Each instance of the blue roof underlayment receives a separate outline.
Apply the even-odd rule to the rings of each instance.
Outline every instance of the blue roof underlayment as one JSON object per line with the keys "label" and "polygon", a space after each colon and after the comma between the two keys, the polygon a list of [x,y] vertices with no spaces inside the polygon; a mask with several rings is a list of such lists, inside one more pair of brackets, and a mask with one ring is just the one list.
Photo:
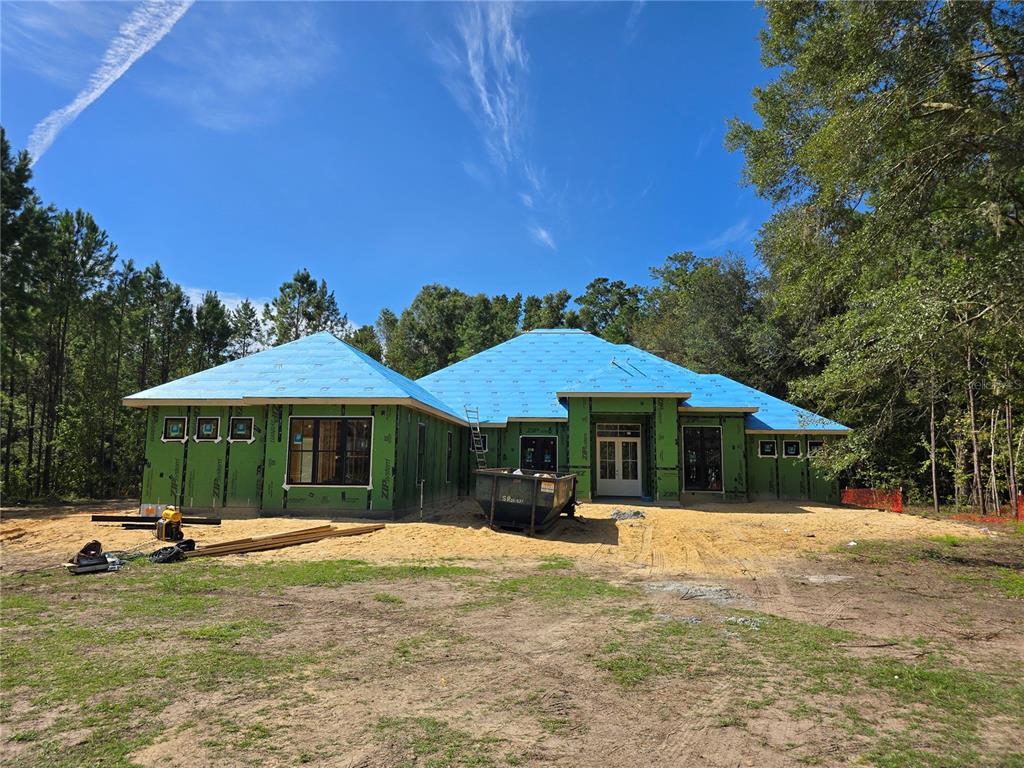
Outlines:
{"label": "blue roof underlayment", "polygon": [[846,427],[717,374],[699,374],[630,345],[617,345],[579,330],[533,330],[413,382],[327,332],[319,333],[125,397],[125,404],[148,404],[152,401],[223,401],[251,399],[300,400],[310,398],[364,399],[371,402],[388,398],[408,398],[461,421],[465,419],[464,407],[479,408],[481,423],[503,425],[510,419],[566,419],[567,411],[557,394],[662,394],[681,398],[684,408],[757,408],[746,416],[746,429],[785,431],[846,431]]}
{"label": "blue roof underlayment", "polygon": [[746,429],[788,431],[801,430],[846,431],[844,426],[717,374],[698,374],[630,345],[616,345],[579,330],[534,330],[417,380],[420,384],[461,414],[466,406],[480,409],[480,421],[485,424],[504,424],[509,419],[565,419],[567,411],[556,393],[656,394],[689,395],[682,405],[697,408],[758,408],[757,412],[746,415]]}
{"label": "blue roof underlayment", "polygon": [[267,399],[335,398],[377,400],[383,398],[409,398],[463,421],[465,416],[413,381],[401,375],[327,332],[321,332],[145,390],[125,398],[124,402],[156,400],[240,400],[244,398]]}

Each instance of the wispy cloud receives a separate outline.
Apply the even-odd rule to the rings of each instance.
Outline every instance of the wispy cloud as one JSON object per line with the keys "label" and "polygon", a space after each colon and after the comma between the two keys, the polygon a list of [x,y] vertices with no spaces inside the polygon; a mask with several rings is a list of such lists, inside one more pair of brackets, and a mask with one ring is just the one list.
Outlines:
{"label": "wispy cloud", "polygon": [[125,73],[138,59],[150,50],[167,35],[192,4],[192,0],[182,0],[178,2],[162,2],[150,0],[137,7],[123,23],[105,53],[99,67],[92,73],[86,86],[70,104],[51,113],[36,126],[29,137],[28,151],[34,163],[38,161],[55,140],[57,135]]}
{"label": "wispy cloud", "polygon": [[[537,217],[543,215],[543,208],[549,208],[556,197],[548,192],[545,169],[530,158],[528,149],[529,117],[527,83],[529,68],[529,56],[525,42],[517,27],[525,6],[504,2],[463,4],[457,7],[454,37],[445,41],[433,41],[433,56],[441,70],[442,81],[461,110],[465,112],[478,128],[488,157],[497,170],[496,179],[521,188],[516,194],[522,205]],[[550,230],[529,220],[525,229],[536,243],[554,250],[556,246]],[[464,161],[463,169],[478,182],[482,174],[475,168],[471,172]]]}
{"label": "wispy cloud", "polygon": [[536,225],[532,224],[527,227],[529,233],[537,243],[553,250],[557,250],[555,242],[550,232],[546,229]]}
{"label": "wispy cloud", "polygon": [[711,130],[709,129],[702,134],[698,140],[695,151],[694,158],[700,158],[704,151],[711,136]]}
{"label": "wispy cloud", "polygon": [[745,217],[724,230],[717,235],[698,246],[697,250],[717,250],[725,248],[731,245],[739,244],[750,240],[755,230],[751,225],[749,217]]}
{"label": "wispy cloud", "polygon": [[480,127],[489,156],[504,172],[512,162],[521,159],[525,108],[524,101],[525,81],[528,70],[528,57],[525,46],[514,25],[518,8],[515,4],[498,2],[463,6],[456,20],[457,41],[435,44],[435,57],[442,70],[444,82],[457,103]]}
{"label": "wispy cloud", "polygon": [[0,35],[5,67],[21,69],[61,87],[77,92],[83,87],[91,70],[132,10],[129,5],[121,3],[71,2],[67,0],[51,0],[47,2],[4,2]]}
{"label": "wispy cloud", "polygon": [[336,51],[336,45],[327,32],[317,4],[291,3],[202,3],[195,10],[196,18],[190,20],[190,36],[170,41],[160,49],[160,55],[170,66],[171,73],[149,87],[152,94],[183,109],[196,124],[215,131],[229,132],[272,121],[284,112],[288,96],[296,89],[310,84],[329,70]]}
{"label": "wispy cloud", "polygon": [[631,43],[638,37],[640,16],[646,4],[645,0],[637,0],[631,4],[630,10],[625,27],[627,43]]}

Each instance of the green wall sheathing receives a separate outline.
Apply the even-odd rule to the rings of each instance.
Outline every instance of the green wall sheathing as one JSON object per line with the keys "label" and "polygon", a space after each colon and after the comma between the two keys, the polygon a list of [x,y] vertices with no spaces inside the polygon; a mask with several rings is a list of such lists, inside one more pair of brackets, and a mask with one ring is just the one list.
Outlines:
{"label": "green wall sheathing", "polygon": [[750,500],[769,499],[775,499],[779,498],[778,457],[768,458],[759,456],[759,440],[773,440],[777,443],[776,454],[781,451],[781,442],[775,435],[754,434],[747,437],[748,485],[748,496]]}
{"label": "green wall sheathing", "polygon": [[[722,431],[722,456],[723,492],[686,491],[685,483],[681,493],[692,498],[701,498],[716,497],[726,501],[745,501],[748,497],[748,459],[745,452],[744,415],[740,414],[678,415],[678,431],[681,435],[683,427],[720,427]],[[684,474],[680,466],[680,478]]]}
{"label": "green wall sheathing", "polygon": [[[780,499],[787,500],[804,500],[809,498],[808,479],[808,463],[806,457],[806,444],[802,435],[782,435],[778,441],[779,446],[778,470]],[[800,458],[788,458],[783,455],[783,441],[798,441],[800,448]]]}
{"label": "green wall sheathing", "polygon": [[[364,405],[290,405],[270,407],[266,439],[262,509],[267,512],[284,512],[295,514],[349,510],[391,510],[390,499],[382,498],[379,483],[374,485],[379,464],[386,462],[394,443],[388,437],[390,421],[388,417],[393,411],[393,407]],[[290,417],[336,417],[349,416],[374,418],[371,454],[371,488],[352,487],[292,486],[285,488]]]}
{"label": "green wall sheathing", "polygon": [[[185,482],[183,506],[187,509],[198,509],[215,511],[223,507],[223,499],[228,421],[228,408],[213,406],[193,406],[189,408],[188,438],[185,468]],[[195,441],[196,425],[198,417],[214,417],[219,419],[219,437],[217,441]]]}
{"label": "green wall sheathing", "polygon": [[146,455],[146,463],[143,471],[142,492],[142,502],[147,503],[179,505],[182,501],[182,493],[184,485],[185,444],[178,442],[162,442],[164,418],[169,416],[178,417],[188,417],[189,408],[183,406],[147,408]]}
{"label": "green wall sheathing", "polygon": [[677,400],[670,398],[657,398],[655,402],[654,420],[655,498],[659,501],[678,501],[680,497],[681,478],[680,463],[680,432],[677,411]]}
{"label": "green wall sheathing", "polygon": [[[425,434],[423,504],[427,505],[454,498],[466,493],[469,451],[467,429],[411,408],[399,406],[395,423],[395,470],[392,474],[394,489],[393,509],[404,511],[419,509],[420,493],[416,480],[417,443],[420,423],[426,426]],[[453,444],[450,475],[446,474],[448,432],[452,433]]]}
{"label": "green wall sheathing", "polygon": [[568,419],[569,439],[568,470],[577,475],[576,494],[578,501],[590,501],[592,497],[592,450],[593,440],[591,428],[591,401],[587,398],[568,398]]}
{"label": "green wall sheathing", "polygon": [[221,424],[221,431],[224,438],[229,436],[230,417],[253,417],[253,442],[226,442],[225,459],[226,481],[224,485],[224,507],[236,509],[257,510],[259,507],[266,433],[266,416],[269,406],[237,406],[228,408],[229,421]]}
{"label": "green wall sheathing", "polygon": [[[813,460],[807,457],[807,435],[779,433],[775,434],[747,434],[747,456],[750,467],[750,500],[769,499],[796,500],[811,500],[826,503],[839,503],[838,483],[824,477],[822,473],[815,469]],[[786,458],[783,454],[783,444],[787,439],[800,441],[801,458]],[[759,444],[760,440],[775,440],[777,458],[763,458],[759,456]],[[813,437],[809,439],[829,439]]]}
{"label": "green wall sheathing", "polygon": [[505,428],[485,428],[480,431],[487,435],[488,451],[488,467],[520,468],[521,437],[526,436],[534,436],[551,435],[557,437],[557,472],[568,472],[569,463],[569,431],[568,424],[564,422],[522,422],[510,421]]}

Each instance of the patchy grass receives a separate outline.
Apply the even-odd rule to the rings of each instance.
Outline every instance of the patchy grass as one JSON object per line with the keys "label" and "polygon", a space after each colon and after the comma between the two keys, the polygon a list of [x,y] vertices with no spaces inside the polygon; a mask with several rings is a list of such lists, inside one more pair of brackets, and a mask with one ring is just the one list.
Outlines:
{"label": "patchy grass", "polygon": [[399,596],[384,592],[380,592],[373,595],[374,600],[381,603],[395,605],[400,605],[405,602]]}
{"label": "patchy grass", "polygon": [[1016,571],[1004,568],[999,570],[998,574],[994,580],[995,585],[1002,589],[1008,597],[1019,599],[1024,599],[1024,571]]}
{"label": "patchy grass", "polygon": [[555,570],[570,570],[574,568],[574,564],[573,560],[563,556],[552,555],[543,557],[540,564],[538,566],[538,570],[544,571]]}
{"label": "patchy grass", "polygon": [[545,574],[503,579],[496,582],[493,587],[500,595],[522,597],[554,604],[567,605],[577,602],[598,599],[624,598],[636,595],[635,590],[619,587],[598,579],[580,575],[567,575]]}
{"label": "patchy grass", "polygon": [[[855,634],[771,616],[742,612],[750,621],[743,624],[735,615],[701,623],[651,622],[636,628],[621,628],[595,657],[595,664],[623,687],[638,687],[659,674],[682,678],[708,674],[727,679],[734,693],[747,696],[748,709],[758,709],[779,700],[792,702],[790,712],[807,717],[813,710],[806,702],[826,698],[837,702],[825,710],[838,728],[873,738],[877,745],[869,758],[877,766],[997,765],[980,757],[980,725],[991,712],[992,702],[1000,702],[1000,711],[1024,713],[1024,664],[997,674],[955,667],[937,653],[927,652],[916,661],[882,658],[862,659],[851,655],[846,646],[866,641]],[[890,709],[901,712],[902,727],[885,729],[872,711],[861,711],[848,702],[882,696]],[[718,725],[742,725],[742,716],[730,711]],[[1020,727],[1024,728],[1024,716],[1018,715]]]}
{"label": "patchy grass", "polygon": [[475,737],[438,719],[430,717],[386,717],[378,720],[375,730],[378,739],[407,753],[410,757],[397,764],[398,768],[410,768],[421,765],[430,768],[491,768],[503,765],[522,765],[521,756],[513,754],[499,755],[500,750],[508,744],[506,740],[490,737]]}
{"label": "patchy grass", "polygon": [[[161,566],[139,561],[122,573],[103,577],[73,577],[61,572],[42,572],[5,580],[3,600],[4,636],[1,651],[4,729],[21,751],[21,764],[54,767],[89,765],[128,766],[130,755],[153,741],[165,728],[158,717],[165,707],[192,692],[220,690],[245,698],[271,694],[285,689],[330,654],[330,646],[302,652],[288,646],[268,652],[265,642],[283,626],[248,614],[255,596],[289,587],[346,585],[374,581],[396,583],[404,580],[463,579],[481,573],[475,569],[448,563],[372,564],[360,561],[282,562],[234,566],[201,560]],[[258,727],[221,724],[215,747],[226,750],[255,748],[266,739]],[[8,701],[14,696],[28,705],[15,719]],[[66,749],[64,733],[82,731],[74,750]],[[55,720],[44,717],[47,711],[68,712]],[[381,592],[385,602],[401,602],[400,597]],[[232,614],[246,603],[250,606],[241,616]]]}

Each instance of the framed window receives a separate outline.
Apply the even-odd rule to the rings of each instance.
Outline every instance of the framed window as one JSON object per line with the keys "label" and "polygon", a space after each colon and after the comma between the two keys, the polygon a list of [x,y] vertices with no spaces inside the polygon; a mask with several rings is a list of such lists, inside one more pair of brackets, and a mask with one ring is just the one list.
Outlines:
{"label": "framed window", "polygon": [[450,484],[451,480],[452,459],[453,453],[453,435],[452,431],[448,431],[446,441],[446,463],[445,482]]}
{"label": "framed window", "polygon": [[251,417],[231,417],[229,424],[229,442],[251,442],[254,438],[254,419]]}
{"label": "framed window", "polygon": [[[481,432],[479,435],[481,450],[485,452],[488,450],[488,435]],[[470,450],[472,453],[475,449],[471,437],[470,446]]]}
{"label": "framed window", "polygon": [[553,472],[557,470],[557,436],[521,436],[520,441],[520,469]]}
{"label": "framed window", "polygon": [[426,433],[426,423],[418,423],[417,449],[416,466],[416,484],[418,485],[423,482],[425,477],[424,472]]}
{"label": "framed window", "polygon": [[759,457],[776,458],[777,456],[777,446],[776,442],[773,438],[772,440],[760,440],[759,443],[758,453]]}
{"label": "framed window", "polygon": [[722,427],[683,427],[684,488],[688,491],[706,491],[719,492],[723,491],[722,476]]}
{"label": "framed window", "polygon": [[182,442],[187,439],[186,426],[188,421],[183,417],[165,417],[162,441],[175,441]]}
{"label": "framed window", "polygon": [[288,485],[352,486],[370,487],[370,476],[372,433],[372,418],[317,418],[291,417],[289,424],[289,450],[286,480]]}
{"label": "framed window", "polygon": [[802,454],[801,449],[801,444],[799,440],[783,440],[783,456],[786,458],[800,458]]}
{"label": "framed window", "polygon": [[813,457],[820,453],[824,446],[824,442],[821,440],[808,440],[807,445],[807,457]]}
{"label": "framed window", "polygon": [[196,421],[196,431],[194,438],[196,442],[204,441],[215,442],[219,440],[219,429],[220,417],[198,417]]}

